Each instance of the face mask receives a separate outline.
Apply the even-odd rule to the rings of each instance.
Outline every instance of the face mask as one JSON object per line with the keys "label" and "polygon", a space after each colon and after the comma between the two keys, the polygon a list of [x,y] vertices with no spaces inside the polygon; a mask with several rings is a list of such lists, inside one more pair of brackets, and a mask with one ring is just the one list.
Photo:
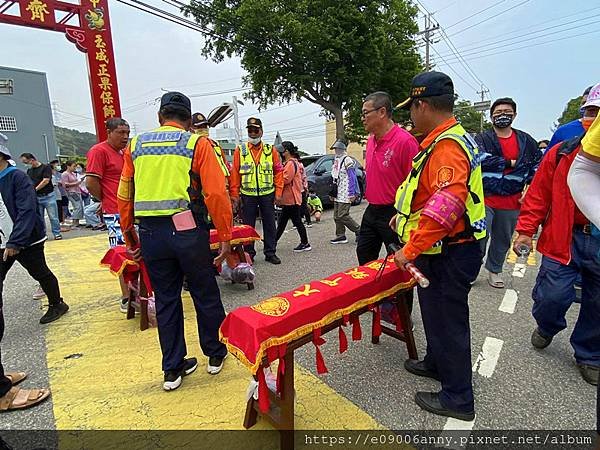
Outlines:
{"label": "face mask", "polygon": [[345,151],[341,149],[335,149],[335,152],[336,156],[340,156],[344,155]]}
{"label": "face mask", "polygon": [[310,194],[310,198],[312,199],[316,198],[316,194]]}
{"label": "face mask", "polygon": [[583,117],[581,121],[581,123],[585,131],[588,131],[592,124],[595,120],[597,118],[593,117]]}
{"label": "face mask", "polygon": [[251,144],[256,145],[258,145],[261,141],[261,137],[251,138],[249,136],[248,140]]}
{"label": "face mask", "polygon": [[513,115],[505,114],[500,114],[502,115],[494,116],[493,119],[493,124],[498,128],[506,128],[510,126],[512,124],[514,117]]}
{"label": "face mask", "polygon": [[83,169],[78,167],[79,168],[76,168],[75,172],[78,173],[82,173],[83,171]]}

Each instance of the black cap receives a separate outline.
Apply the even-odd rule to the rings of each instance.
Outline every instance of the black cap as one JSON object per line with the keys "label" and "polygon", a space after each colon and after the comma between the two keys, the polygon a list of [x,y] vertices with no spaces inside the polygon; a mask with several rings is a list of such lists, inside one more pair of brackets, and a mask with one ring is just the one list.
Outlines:
{"label": "black cap", "polygon": [[454,95],[454,90],[453,83],[450,77],[442,72],[431,71],[429,72],[424,72],[417,75],[413,78],[411,86],[410,97],[396,106],[396,108],[403,109],[409,109],[414,99],[419,98],[438,96],[447,94]]}
{"label": "black cap", "polygon": [[253,127],[262,129],[262,121],[259,119],[254,117],[250,117],[247,121],[247,128]]}
{"label": "black cap", "polygon": [[202,113],[198,112],[192,115],[192,126],[195,127],[207,126],[208,122],[206,118]]}
{"label": "black cap", "polygon": [[191,114],[191,102],[189,98],[183,94],[179,92],[166,92],[161,98],[160,106],[161,110],[164,107],[169,106],[178,108]]}

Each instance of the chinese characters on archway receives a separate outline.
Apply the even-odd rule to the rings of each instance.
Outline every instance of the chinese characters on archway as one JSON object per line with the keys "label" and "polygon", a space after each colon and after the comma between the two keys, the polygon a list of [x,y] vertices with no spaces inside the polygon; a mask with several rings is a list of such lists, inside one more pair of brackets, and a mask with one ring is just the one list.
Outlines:
{"label": "chinese characters on archway", "polygon": [[102,104],[102,108],[104,119],[114,117],[116,113],[114,106],[114,98],[112,92],[111,74],[109,72],[107,66],[110,63],[106,51],[106,44],[103,39],[102,35],[98,34],[95,37],[95,45],[96,49],[95,58],[98,63],[99,69],[97,75],[99,79],[99,83],[98,85],[101,91],[100,98]]}

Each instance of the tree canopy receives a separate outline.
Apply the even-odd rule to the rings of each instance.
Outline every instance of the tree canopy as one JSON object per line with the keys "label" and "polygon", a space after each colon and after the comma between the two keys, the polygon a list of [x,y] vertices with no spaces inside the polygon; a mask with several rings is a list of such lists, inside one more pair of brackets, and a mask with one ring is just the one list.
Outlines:
{"label": "tree canopy", "polygon": [[582,96],[571,98],[567,104],[561,116],[557,120],[557,127],[577,119],[581,118],[580,108],[581,106]]}
{"label": "tree canopy", "polygon": [[214,31],[207,33],[203,53],[218,62],[226,56],[239,56],[243,67],[247,73],[243,81],[251,90],[245,97],[257,102],[263,108],[272,103],[305,99],[322,107],[328,116],[336,119],[336,134],[338,138],[345,138],[344,121],[349,129],[360,130],[360,110],[364,96],[376,90],[386,90],[396,102],[406,97],[412,77],[420,70],[421,62],[415,46],[414,37],[418,30],[416,22],[417,8],[406,0],[264,0],[192,0],[189,6],[184,8],[184,14],[193,16],[197,22]]}
{"label": "tree canopy", "polygon": [[460,100],[456,102],[454,111],[457,119],[460,122],[467,132],[472,133],[479,133],[481,130],[481,118],[483,113],[483,131],[492,128],[492,124],[487,119],[484,113],[476,111],[469,100]]}

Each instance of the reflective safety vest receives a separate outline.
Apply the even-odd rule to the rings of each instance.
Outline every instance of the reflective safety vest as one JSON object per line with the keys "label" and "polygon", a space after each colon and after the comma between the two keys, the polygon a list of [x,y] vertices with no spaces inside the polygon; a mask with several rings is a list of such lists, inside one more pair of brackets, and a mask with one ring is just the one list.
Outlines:
{"label": "reflective safety vest", "polygon": [[223,173],[227,179],[230,177],[230,172],[225,162],[222,149],[217,142],[210,139],[211,143],[213,146],[214,151],[218,162],[221,169]]}
{"label": "reflective safety vest", "polygon": [[169,216],[185,210],[190,209],[190,197],[188,191],[191,182],[190,175],[195,146],[200,136],[193,134],[172,126],[162,126],[152,131],[141,134],[133,138],[130,145],[134,169],[134,205],[136,217]]}
{"label": "reflective safety vest", "polygon": [[[412,211],[411,208],[414,197],[419,185],[420,176],[431,154],[435,149],[435,145],[443,139],[451,139],[458,143],[467,156],[470,163],[470,171],[467,185],[468,193],[465,205],[466,209],[463,217],[465,222],[465,231],[456,236],[452,236],[452,240],[456,240],[473,237],[477,240],[483,239],[486,235],[485,209],[480,155],[476,143],[460,124],[456,124],[439,135],[428,148],[422,151],[414,157],[410,174],[397,191],[395,205],[398,212],[397,221],[397,232],[402,243],[408,243],[411,232],[417,228],[422,210]],[[443,241],[439,240],[423,254],[437,254],[441,253]]]}
{"label": "reflective safety vest", "polygon": [[275,191],[274,180],[274,168],[272,150],[271,146],[263,143],[263,147],[258,165],[255,162],[251,152],[246,144],[242,144],[240,150],[240,167],[239,171],[241,179],[241,193],[245,195],[252,196],[268,195]]}

